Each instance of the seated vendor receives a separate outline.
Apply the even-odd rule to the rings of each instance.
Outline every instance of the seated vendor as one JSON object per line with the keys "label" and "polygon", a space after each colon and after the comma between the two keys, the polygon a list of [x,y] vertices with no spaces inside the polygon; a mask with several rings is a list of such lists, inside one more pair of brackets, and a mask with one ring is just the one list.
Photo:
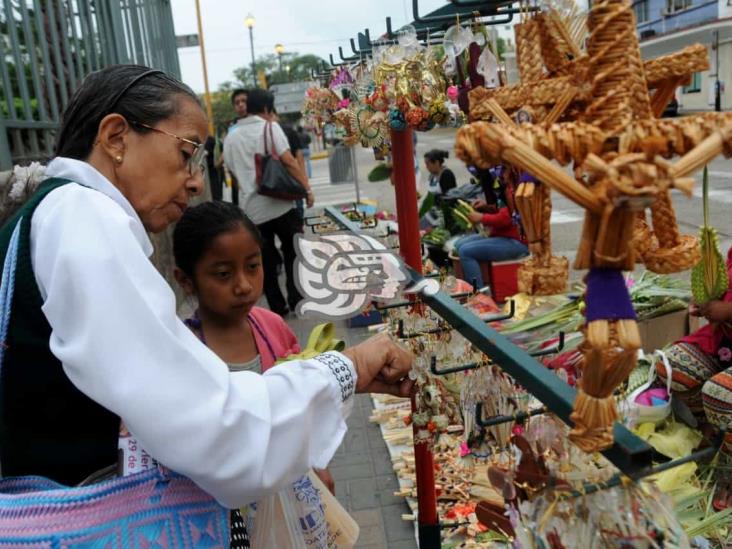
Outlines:
{"label": "seated vendor", "polygon": [[[702,431],[708,432],[721,427],[727,429],[721,452],[728,462],[727,466],[732,464],[732,432],[729,431],[732,417],[732,328],[729,323],[732,322],[732,288],[719,300],[714,300],[702,305],[691,304],[690,314],[705,318],[709,324],[677,342],[666,351],[669,360],[672,367],[672,391],[675,397],[683,401],[696,418]],[[727,482],[718,492],[714,501],[715,508],[720,509],[732,506],[732,482]],[[732,279],[732,247],[728,252],[727,266]],[[664,367],[657,367],[658,374],[665,381],[666,373]]]}
{"label": "seated vendor", "polygon": [[490,236],[475,234],[460,238],[455,244],[455,250],[459,256],[465,279],[470,282],[475,281],[477,289],[485,286],[480,267],[480,262],[504,261],[523,257],[529,253],[518,222],[512,214],[510,191],[502,181],[502,166],[489,170],[481,170],[478,174],[486,200],[476,200],[471,204],[476,211],[468,216],[473,223],[480,223],[489,230]]}

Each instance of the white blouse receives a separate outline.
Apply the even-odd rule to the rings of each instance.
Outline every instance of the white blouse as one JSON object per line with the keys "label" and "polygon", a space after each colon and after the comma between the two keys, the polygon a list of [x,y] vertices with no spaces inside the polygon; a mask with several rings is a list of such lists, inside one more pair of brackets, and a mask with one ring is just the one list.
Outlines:
{"label": "white blouse", "polygon": [[331,353],[268,370],[263,376],[249,372],[230,373],[225,363],[203,344],[177,317],[174,293],[149,260],[153,247],[137,214],[118,189],[88,163],[66,158],[55,158],[47,168],[46,176],[66,178],[85,185],[69,184],[51,192],[38,207],[31,222],[31,255],[35,276],[44,300],[43,311],[52,328],[50,347],[76,388],[119,416],[149,454],[172,469],[191,478],[226,507],[239,507],[287,485],[313,467],[324,468],[339,446],[346,431],[345,419],[351,410],[356,377],[352,363],[340,353]]}

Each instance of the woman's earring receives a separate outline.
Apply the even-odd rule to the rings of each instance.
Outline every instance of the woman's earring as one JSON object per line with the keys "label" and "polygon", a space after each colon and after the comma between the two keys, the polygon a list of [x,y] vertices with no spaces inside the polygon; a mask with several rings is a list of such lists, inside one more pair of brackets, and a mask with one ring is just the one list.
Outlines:
{"label": "woman's earring", "polygon": [[123,160],[123,157],[120,155],[119,155],[115,157],[115,161],[119,164],[121,164]]}

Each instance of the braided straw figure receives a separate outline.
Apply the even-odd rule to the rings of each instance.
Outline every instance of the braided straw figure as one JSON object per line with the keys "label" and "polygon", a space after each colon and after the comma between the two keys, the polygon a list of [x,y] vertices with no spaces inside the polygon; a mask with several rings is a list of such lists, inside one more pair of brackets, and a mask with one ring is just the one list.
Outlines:
{"label": "braided straw figure", "polygon": [[532,18],[514,26],[515,33],[517,58],[519,71],[522,82],[528,82],[537,81],[543,77],[543,67],[540,37],[540,25],[538,19]]}
{"label": "braided straw figure", "polygon": [[[679,121],[656,120],[653,116],[667,95],[668,79],[680,80],[708,61],[701,60],[696,46],[664,59],[667,65],[641,61],[630,2],[621,0],[601,0],[593,4],[589,17],[588,55],[574,60],[574,75],[550,78],[491,93],[481,93],[481,104],[472,106],[493,116],[498,107],[507,110],[537,104],[552,108],[549,124],[504,125],[478,122],[460,129],[455,145],[459,157],[482,168],[503,161],[528,172],[586,209],[585,223],[575,265],[579,269],[588,269],[583,373],[572,419],[576,424],[569,437],[586,451],[602,450],[612,443],[612,425],[617,417],[612,393],[634,366],[640,339],[630,298],[621,271],[634,269],[638,251],[649,268],[666,272],[688,268],[700,257],[695,239],[679,235],[669,195],[670,188],[677,188],[690,195],[693,182],[687,176],[721,153],[732,154],[732,117],[727,113],[689,117]],[[644,209],[651,207],[654,235],[645,224]],[[561,93],[551,101],[541,95],[553,87]],[[547,159],[574,167],[574,177]],[[646,246],[639,246],[636,231],[646,231]],[[666,159],[676,154],[685,155],[674,164]],[[543,256],[543,249],[534,249],[534,262]],[[648,88],[656,88],[653,104],[649,98]],[[555,123],[570,116],[574,121]],[[654,70],[651,78],[643,69]]]}
{"label": "braided straw figure", "polygon": [[540,13],[536,18],[540,26],[541,52],[543,60],[549,75],[564,75],[571,73],[571,60],[575,57],[578,52],[573,51],[571,39],[567,37],[561,22],[554,11],[551,10]]}
{"label": "braided straw figure", "polygon": [[552,207],[551,198],[551,190],[548,185],[543,185],[524,172],[520,178],[514,200],[521,217],[532,257],[523,263],[518,272],[518,290],[529,295],[556,295],[566,291],[568,275],[568,260],[563,257],[553,257],[551,251],[551,228],[550,224]]}

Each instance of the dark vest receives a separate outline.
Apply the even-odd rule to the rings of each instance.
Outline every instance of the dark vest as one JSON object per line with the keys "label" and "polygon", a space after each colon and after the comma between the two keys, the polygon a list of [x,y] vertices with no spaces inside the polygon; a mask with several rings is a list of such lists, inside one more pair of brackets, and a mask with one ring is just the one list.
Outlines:
{"label": "dark vest", "polygon": [[4,361],[0,378],[0,466],[3,476],[41,475],[67,485],[76,485],[92,473],[116,462],[120,419],[80,392],[67,377],[60,362],[50,351],[49,342],[52,329],[42,311],[43,301],[32,269],[30,244],[31,218],[36,208],[48,193],[71,181],[56,178],[45,181],[31,198],[0,230],[0,258],[4,260],[12,232],[22,216],[14,295]]}

